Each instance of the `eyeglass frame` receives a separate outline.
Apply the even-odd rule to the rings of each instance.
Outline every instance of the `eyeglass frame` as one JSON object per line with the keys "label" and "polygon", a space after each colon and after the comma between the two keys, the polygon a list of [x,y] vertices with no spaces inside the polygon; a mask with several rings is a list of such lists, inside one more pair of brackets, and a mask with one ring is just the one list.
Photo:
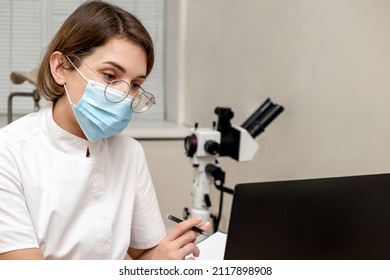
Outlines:
{"label": "eyeglass frame", "polygon": [[[81,74],[83,78],[87,80],[77,67],[74,64],[70,57],[75,57],[79,62],[83,64],[90,70],[98,77],[107,84],[107,85],[104,90],[104,96],[107,101],[111,103],[118,103],[124,101],[129,95],[132,97],[131,104],[130,104],[133,111],[133,112],[137,113],[141,113],[146,111],[151,108],[154,104],[156,104],[155,100],[155,96],[151,93],[146,91],[139,85],[138,86],[142,91],[138,93],[138,94],[134,96],[129,93],[132,91],[132,87],[127,81],[120,79],[116,79],[111,81],[107,81],[87,64],[83,61],[77,56],[72,54],[73,55],[64,55],[67,59],[76,70]],[[107,88],[109,88],[109,85],[113,83],[117,83],[118,82],[123,82],[128,85],[129,89],[129,90],[124,97],[124,98],[118,101],[112,101],[107,98],[106,93]],[[142,110],[135,110],[135,109],[140,102],[134,106],[134,101],[136,97],[141,95],[145,97],[143,98],[147,98],[151,104],[152,105],[142,107]],[[146,93],[150,95],[152,97],[149,97]]]}

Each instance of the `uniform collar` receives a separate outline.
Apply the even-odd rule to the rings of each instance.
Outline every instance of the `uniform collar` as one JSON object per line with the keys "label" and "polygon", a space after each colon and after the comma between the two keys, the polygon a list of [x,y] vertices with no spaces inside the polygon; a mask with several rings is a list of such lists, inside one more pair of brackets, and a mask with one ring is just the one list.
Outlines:
{"label": "uniform collar", "polygon": [[42,110],[43,116],[47,125],[47,133],[51,143],[56,149],[70,155],[78,156],[82,157],[86,157],[87,151],[89,148],[90,156],[92,158],[100,157],[102,151],[103,143],[107,143],[105,139],[93,141],[89,141],[72,134],[59,126],[55,122],[53,118],[52,112],[53,108],[53,102],[51,105],[46,107]]}

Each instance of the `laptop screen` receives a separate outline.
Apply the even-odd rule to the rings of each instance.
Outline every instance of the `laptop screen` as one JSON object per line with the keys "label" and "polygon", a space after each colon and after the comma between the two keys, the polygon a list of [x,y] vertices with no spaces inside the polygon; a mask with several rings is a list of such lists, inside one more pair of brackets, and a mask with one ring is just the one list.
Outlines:
{"label": "laptop screen", "polygon": [[390,259],[390,174],[379,174],[344,177],[241,184],[236,186],[234,194],[224,258],[229,259],[309,260],[376,259]]}

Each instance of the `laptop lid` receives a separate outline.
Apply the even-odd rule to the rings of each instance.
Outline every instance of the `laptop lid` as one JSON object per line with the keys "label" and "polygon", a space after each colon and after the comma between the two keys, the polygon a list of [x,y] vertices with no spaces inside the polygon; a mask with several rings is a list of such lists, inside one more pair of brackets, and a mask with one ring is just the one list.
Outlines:
{"label": "laptop lid", "polygon": [[240,184],[235,187],[227,238],[224,259],[268,259],[272,260],[317,259],[339,260],[344,259],[354,260],[359,259],[390,259],[390,174],[379,174],[344,177]]}

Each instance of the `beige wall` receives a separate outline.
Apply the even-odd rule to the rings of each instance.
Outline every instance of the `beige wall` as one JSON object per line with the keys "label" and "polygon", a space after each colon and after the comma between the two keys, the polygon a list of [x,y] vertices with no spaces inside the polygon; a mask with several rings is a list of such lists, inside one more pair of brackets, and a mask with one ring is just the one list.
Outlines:
{"label": "beige wall", "polygon": [[[169,104],[182,104],[179,110],[171,109],[168,114],[169,118],[188,125],[198,122],[208,128],[216,117],[213,112],[216,106],[230,106],[235,113],[233,123],[240,124],[268,97],[285,107],[285,111],[256,140],[261,146],[253,162],[240,163],[228,158],[221,159],[221,164],[227,173],[227,185],[232,186],[240,182],[273,180],[388,172],[390,168],[390,19],[388,15],[390,1],[382,0],[212,0],[168,0],[167,75],[167,90],[175,93],[167,98]],[[192,169],[189,160],[185,157],[182,140],[159,142],[143,142],[155,182],[163,212],[181,213],[183,206],[189,206],[192,178]],[[225,215],[231,210],[227,199]],[[228,225],[226,216],[221,229]]]}

